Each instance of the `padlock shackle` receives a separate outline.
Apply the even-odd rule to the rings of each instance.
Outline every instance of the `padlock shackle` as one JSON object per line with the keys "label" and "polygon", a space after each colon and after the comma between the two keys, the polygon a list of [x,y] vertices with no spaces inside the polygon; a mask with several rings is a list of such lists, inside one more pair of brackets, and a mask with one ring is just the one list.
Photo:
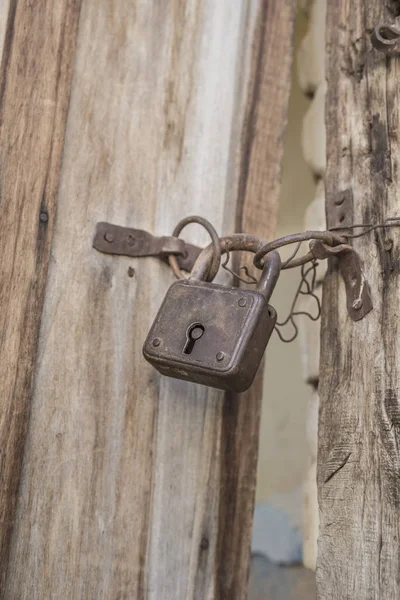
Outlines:
{"label": "padlock shackle", "polygon": [[274,290],[280,274],[281,270],[281,259],[279,254],[276,250],[271,252],[266,256],[263,268],[262,274],[257,287],[257,291],[263,294],[268,303],[270,299]]}
{"label": "padlock shackle", "polygon": [[[254,254],[264,246],[266,242],[258,236],[245,233],[238,233],[219,238],[221,250],[222,254],[233,251],[246,251],[254,253]],[[217,273],[212,268],[211,263],[213,255],[213,245],[210,245],[203,249],[198,258],[189,277],[191,279],[212,281],[215,277]]]}

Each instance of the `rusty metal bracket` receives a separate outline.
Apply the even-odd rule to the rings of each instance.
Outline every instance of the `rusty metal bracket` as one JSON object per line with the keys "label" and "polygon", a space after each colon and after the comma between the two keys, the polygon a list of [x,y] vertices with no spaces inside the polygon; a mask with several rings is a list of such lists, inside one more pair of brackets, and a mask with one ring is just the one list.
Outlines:
{"label": "rusty metal bracket", "polygon": [[369,285],[363,271],[363,264],[359,255],[350,245],[342,244],[335,246],[330,246],[319,240],[314,240],[310,242],[310,250],[316,259],[323,259],[336,256],[339,260],[339,269],[345,283],[347,299],[347,306],[348,312],[353,321],[357,321],[361,319],[371,311],[373,307]]}
{"label": "rusty metal bracket", "polygon": [[351,228],[353,224],[353,191],[349,188],[331,195],[327,199],[326,206],[327,224],[328,230],[334,230],[340,228],[340,230],[344,230],[347,228]]}
{"label": "rusty metal bracket", "polygon": [[196,246],[187,243],[183,240],[177,237],[167,236],[157,237],[143,230],[136,229],[119,226],[104,222],[99,222],[96,226],[93,242],[93,247],[97,250],[107,254],[122,255],[130,257],[158,257],[167,263],[168,257],[172,255],[177,257],[179,267],[184,270],[190,272],[198,257],[202,249]]}

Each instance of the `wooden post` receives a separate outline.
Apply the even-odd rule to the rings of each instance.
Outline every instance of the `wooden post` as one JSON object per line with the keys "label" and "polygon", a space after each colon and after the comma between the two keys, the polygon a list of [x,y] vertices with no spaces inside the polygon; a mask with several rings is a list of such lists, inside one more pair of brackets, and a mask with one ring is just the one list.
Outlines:
{"label": "wooden post", "polygon": [[[400,489],[399,485],[400,469],[399,440],[400,432],[400,333],[399,329],[400,289],[399,278],[400,234],[397,229],[376,230],[353,242],[361,255],[371,287],[374,310],[356,324],[347,316],[344,286],[333,265],[326,280],[323,305],[318,474],[320,515],[321,519],[317,570],[318,596],[321,600],[370,599],[390,600],[400,597]],[[400,216],[399,59],[386,57],[371,47],[370,32],[380,22],[392,23],[398,12],[398,3],[373,0],[358,2],[338,1],[328,3],[327,38],[327,70],[328,90],[326,112],[328,166],[326,177],[326,194],[328,203],[340,192],[350,190],[353,195],[353,223],[380,223],[388,218]]]}
{"label": "wooden post", "polygon": [[[132,259],[102,255],[90,247],[96,222],[103,220],[167,235],[183,215],[199,213],[209,218],[222,234],[239,226],[269,239],[275,224],[291,62],[295,1],[247,2],[94,0],[23,3],[9,0],[1,72],[1,233],[0,237],[2,333],[0,350],[2,479],[0,494],[2,599],[101,598],[168,600],[246,598],[259,425],[260,387],[240,398],[162,377],[142,360],[141,345],[172,277],[170,270],[155,259]],[[193,230],[185,232],[195,243],[208,241]]]}

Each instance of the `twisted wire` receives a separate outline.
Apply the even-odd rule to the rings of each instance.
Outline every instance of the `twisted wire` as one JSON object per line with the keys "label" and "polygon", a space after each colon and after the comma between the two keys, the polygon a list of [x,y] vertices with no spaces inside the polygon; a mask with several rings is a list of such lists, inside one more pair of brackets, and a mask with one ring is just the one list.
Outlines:
{"label": "twisted wire", "polygon": [[[316,321],[320,318],[321,312],[321,305],[318,296],[314,293],[316,281],[316,271],[318,263],[315,259],[306,270],[306,265],[302,265],[301,270],[301,279],[297,289],[287,318],[283,321],[276,323],[275,330],[282,342],[289,343],[295,340],[298,335],[298,327],[294,318],[294,317],[303,315],[308,317],[311,321]],[[308,295],[315,299],[317,309],[317,313],[314,315],[306,311],[297,311],[295,310],[298,299],[300,295]],[[285,338],[281,330],[290,322],[294,330],[292,336]],[[307,280],[310,273],[312,272],[311,281]],[[303,290],[303,286],[305,286],[305,291]]]}

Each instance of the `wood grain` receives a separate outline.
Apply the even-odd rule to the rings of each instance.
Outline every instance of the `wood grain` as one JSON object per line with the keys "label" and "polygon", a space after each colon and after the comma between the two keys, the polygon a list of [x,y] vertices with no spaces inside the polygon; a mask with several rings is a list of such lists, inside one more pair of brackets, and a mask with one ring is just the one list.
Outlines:
{"label": "wood grain", "polygon": [[[96,222],[105,220],[166,235],[183,215],[198,213],[210,218],[220,232],[231,232],[237,223],[251,228],[250,221],[235,216],[257,210],[257,223],[264,236],[271,233],[277,205],[279,170],[290,78],[294,2],[266,3],[256,0],[240,3],[207,0],[130,2],[126,0],[83,0],[54,236],[35,376],[35,384],[4,599],[141,599],[162,600],[246,598],[256,468],[260,391],[239,398],[159,376],[141,357],[141,345],[173,275],[154,259],[131,259],[100,254],[90,247]],[[196,243],[208,241],[193,227],[184,234]]]}
{"label": "wood grain", "polygon": [[32,391],[33,376],[56,205],[56,194],[59,176],[80,6],[80,0],[61,0],[55,4],[49,1],[26,3],[11,0],[2,4],[0,34],[1,51],[0,84],[0,279],[0,330],[1,334],[0,355],[0,436],[1,444],[0,467],[1,480],[0,493],[0,584],[2,590],[8,564],[10,537],[12,533]]}
{"label": "wood grain", "polygon": [[[400,309],[399,260],[399,233],[397,228],[377,231],[353,242],[363,259],[375,309],[362,320],[354,324],[347,315],[344,287],[333,265],[326,280],[323,305],[318,474],[319,500],[321,521],[317,570],[318,598],[326,600],[363,599],[391,599],[400,597],[400,546],[399,445],[400,338],[398,314]],[[378,223],[390,217],[398,217],[400,208],[399,78],[399,58],[388,59],[370,46],[369,33],[378,22],[392,22],[394,4],[371,0],[362,3],[341,1],[328,3],[327,43],[328,55],[326,121],[328,145],[328,165],[326,177],[327,203],[338,192],[350,189],[354,195],[353,223]]]}
{"label": "wood grain", "polygon": [[[245,46],[250,49],[247,72],[243,74],[245,98],[243,121],[238,146],[238,169],[236,173],[236,230],[254,233],[268,240],[274,238],[279,200],[281,171],[290,87],[296,3],[291,0],[280,2],[260,2],[253,24],[254,31],[252,43]],[[246,591],[242,582],[247,579],[255,496],[263,383],[263,366],[261,366],[252,387],[244,394],[226,394],[222,420],[222,439],[221,454],[223,459],[219,516],[218,598],[245,598]],[[253,256],[236,256],[236,265],[247,265],[251,272]]]}

